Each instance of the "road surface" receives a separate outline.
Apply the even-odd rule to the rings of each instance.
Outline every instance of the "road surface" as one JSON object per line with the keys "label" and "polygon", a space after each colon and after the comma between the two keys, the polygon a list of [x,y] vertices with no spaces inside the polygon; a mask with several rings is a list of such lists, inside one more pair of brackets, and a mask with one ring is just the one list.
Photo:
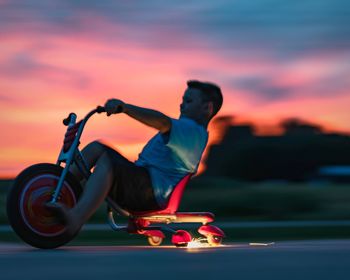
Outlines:
{"label": "road surface", "polygon": [[350,240],[321,240],[319,241],[307,241],[277,242],[270,244],[233,243],[217,248],[208,248],[188,249],[165,246],[157,248],[145,246],[69,246],[54,250],[38,250],[22,244],[0,244],[0,280],[21,279],[39,279],[59,280],[82,279],[86,280],[93,279],[189,279],[269,279],[287,280],[304,279],[350,279]]}

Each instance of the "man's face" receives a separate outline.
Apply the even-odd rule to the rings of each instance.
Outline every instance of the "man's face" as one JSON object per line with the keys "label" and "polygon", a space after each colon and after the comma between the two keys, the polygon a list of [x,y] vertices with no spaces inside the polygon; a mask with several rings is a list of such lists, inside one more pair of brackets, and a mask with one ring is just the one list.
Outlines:
{"label": "man's face", "polygon": [[201,94],[200,90],[192,88],[187,88],[184,94],[182,102],[180,106],[180,117],[187,117],[195,120],[199,120],[205,117],[205,103],[202,101]]}

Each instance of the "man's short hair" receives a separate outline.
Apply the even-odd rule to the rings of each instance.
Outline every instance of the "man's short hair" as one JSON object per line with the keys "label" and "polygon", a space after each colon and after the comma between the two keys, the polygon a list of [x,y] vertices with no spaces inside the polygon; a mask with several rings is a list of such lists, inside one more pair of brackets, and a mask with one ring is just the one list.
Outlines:
{"label": "man's short hair", "polygon": [[202,100],[205,102],[212,102],[213,104],[213,114],[211,118],[217,114],[221,107],[223,102],[223,98],[222,93],[220,87],[212,83],[208,82],[202,82],[195,80],[188,80],[187,83],[188,87],[200,90],[202,94]]}

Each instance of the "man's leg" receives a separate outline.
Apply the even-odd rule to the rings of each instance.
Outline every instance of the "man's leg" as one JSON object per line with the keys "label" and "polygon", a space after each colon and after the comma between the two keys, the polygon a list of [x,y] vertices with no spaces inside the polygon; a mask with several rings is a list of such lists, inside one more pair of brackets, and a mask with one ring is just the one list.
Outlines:
{"label": "man's leg", "polygon": [[[82,154],[86,164],[87,164],[88,169],[91,171],[92,168],[96,165],[97,161],[108,148],[107,146],[102,143],[98,141],[95,141],[90,143],[82,149]],[[70,172],[80,181],[84,180],[85,179],[80,171],[77,166],[73,163],[70,168]]]}
{"label": "man's leg", "polygon": [[67,233],[73,234],[77,232],[81,227],[85,223],[104,201],[113,183],[113,164],[109,157],[107,152],[104,152],[101,157],[97,161],[94,171],[89,178],[86,184],[83,192],[77,204],[72,209],[68,209],[63,205],[58,203],[52,204],[48,204],[48,208],[55,212],[63,221],[66,226]]}
{"label": "man's leg", "polygon": [[82,224],[86,222],[104,201],[112,185],[113,181],[113,165],[106,151],[98,160],[95,167],[94,172],[92,173],[85,186],[83,193],[76,206],[69,211],[69,213],[76,221],[78,223]]}

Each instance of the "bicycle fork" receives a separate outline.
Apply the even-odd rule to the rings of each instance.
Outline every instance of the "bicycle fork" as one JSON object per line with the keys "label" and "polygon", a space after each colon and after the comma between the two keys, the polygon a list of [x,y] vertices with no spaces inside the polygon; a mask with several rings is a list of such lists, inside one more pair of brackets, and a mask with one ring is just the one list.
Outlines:
{"label": "bicycle fork", "polygon": [[59,196],[63,186],[65,179],[67,175],[70,170],[71,165],[74,164],[78,169],[85,179],[88,179],[91,173],[85,160],[84,159],[82,154],[78,148],[80,136],[82,135],[83,126],[80,122],[75,124],[75,118],[72,119],[65,135],[64,144],[62,148],[56,164],[60,166],[63,163],[65,163],[65,166],[60,177],[57,185],[54,191],[51,202],[53,203],[57,202]]}

